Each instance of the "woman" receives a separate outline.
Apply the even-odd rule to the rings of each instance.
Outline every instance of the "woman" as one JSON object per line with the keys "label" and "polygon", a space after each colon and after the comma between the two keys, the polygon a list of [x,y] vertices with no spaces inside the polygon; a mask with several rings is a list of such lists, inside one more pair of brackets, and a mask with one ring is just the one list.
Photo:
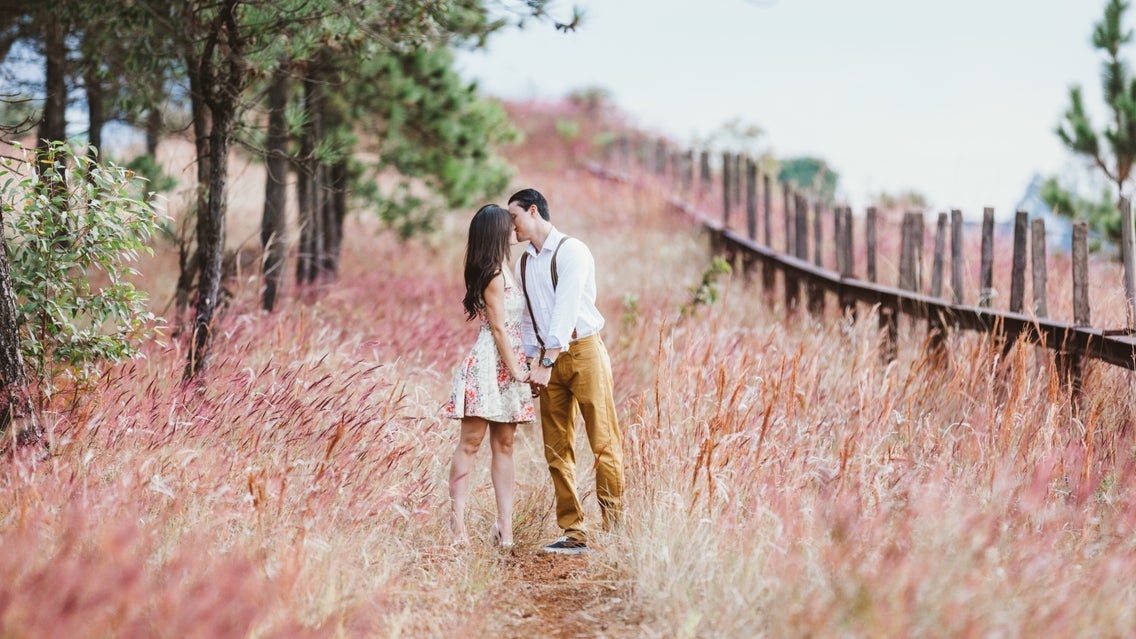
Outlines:
{"label": "woman", "polygon": [[477,211],[470,224],[465,263],[466,292],[463,301],[468,320],[480,317],[481,327],[472,349],[457,370],[450,399],[444,410],[448,417],[461,419],[461,433],[452,461],[450,477],[451,517],[450,525],[455,544],[464,544],[467,538],[464,517],[472,463],[488,427],[492,452],[491,475],[497,506],[497,519],[490,531],[490,540],[504,549],[513,547],[512,515],[514,471],[512,453],[516,422],[533,422],[535,416],[521,336],[521,316],[525,303],[523,293],[513,280],[509,266],[510,247],[518,242],[509,211],[490,203]]}

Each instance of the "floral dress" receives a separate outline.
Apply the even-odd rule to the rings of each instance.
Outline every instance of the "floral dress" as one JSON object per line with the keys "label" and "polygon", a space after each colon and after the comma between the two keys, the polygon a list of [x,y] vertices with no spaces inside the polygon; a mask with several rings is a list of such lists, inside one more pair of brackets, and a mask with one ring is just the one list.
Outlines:
{"label": "floral dress", "polygon": [[[483,309],[478,315],[481,321],[480,329],[473,347],[456,371],[450,398],[443,410],[447,417],[458,419],[469,416],[474,416],[499,423],[531,422],[536,418],[529,385],[513,378],[498,352],[486,314]],[[524,296],[505,269],[505,288],[504,303],[506,332],[515,357],[521,368],[525,368],[525,355],[521,339],[521,320],[525,305]]]}

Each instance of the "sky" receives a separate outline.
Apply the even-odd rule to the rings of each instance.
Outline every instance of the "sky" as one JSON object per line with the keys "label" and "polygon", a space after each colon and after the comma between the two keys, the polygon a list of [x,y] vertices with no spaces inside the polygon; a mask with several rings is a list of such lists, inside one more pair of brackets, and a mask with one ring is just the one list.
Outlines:
{"label": "sky", "polygon": [[[580,88],[603,87],[631,122],[689,147],[705,139],[733,119],[765,130],[761,146],[780,158],[808,155],[822,158],[840,174],[840,193],[854,208],[866,207],[873,194],[914,190],[927,197],[934,212],[960,207],[967,218],[981,217],[982,207],[994,206],[997,219],[1010,218],[1034,174],[1061,174],[1095,196],[1085,161],[1070,155],[1054,132],[1069,104],[1069,86],[1083,86],[1090,115],[1099,128],[1105,114],[1100,95],[1101,54],[1091,47],[1091,31],[1103,14],[1103,0],[577,0],[586,17],[574,33],[562,34],[546,23],[530,22],[523,30],[508,29],[491,37],[487,51],[461,52],[457,67],[486,94],[507,99],[555,99]],[[563,22],[570,17],[572,2],[556,2],[550,12]],[[1131,28],[1136,16],[1131,10],[1125,25]]]}

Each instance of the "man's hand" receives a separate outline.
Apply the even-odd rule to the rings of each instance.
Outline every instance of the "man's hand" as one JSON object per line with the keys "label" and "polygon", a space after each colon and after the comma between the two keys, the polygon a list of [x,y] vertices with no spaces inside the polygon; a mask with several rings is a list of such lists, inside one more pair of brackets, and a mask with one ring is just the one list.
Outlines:
{"label": "man's hand", "polygon": [[533,397],[537,397],[547,386],[551,376],[552,369],[536,365],[531,370],[528,381],[532,390]]}

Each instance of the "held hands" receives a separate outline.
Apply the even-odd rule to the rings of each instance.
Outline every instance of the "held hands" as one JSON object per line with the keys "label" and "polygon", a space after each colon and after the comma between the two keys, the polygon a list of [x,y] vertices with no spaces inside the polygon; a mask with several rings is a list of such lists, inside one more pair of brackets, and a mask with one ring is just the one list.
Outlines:
{"label": "held hands", "polygon": [[530,386],[534,398],[538,396],[547,386],[551,376],[552,369],[543,367],[538,365],[531,370],[527,380]]}

